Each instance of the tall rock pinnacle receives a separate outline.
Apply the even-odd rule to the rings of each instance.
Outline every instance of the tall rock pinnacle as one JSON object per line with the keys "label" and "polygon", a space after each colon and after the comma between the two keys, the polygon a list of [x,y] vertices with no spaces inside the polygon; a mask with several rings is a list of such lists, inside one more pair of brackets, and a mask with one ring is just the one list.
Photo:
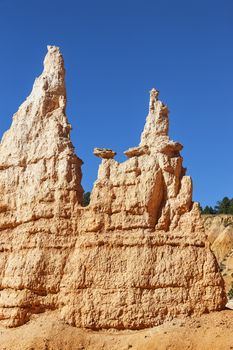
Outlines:
{"label": "tall rock pinnacle", "polygon": [[24,108],[28,105],[32,103],[34,104],[34,108],[38,107],[38,111],[39,111],[43,114],[50,112],[58,108],[65,108],[66,104],[65,72],[64,61],[62,56],[58,47],[52,46],[48,46],[48,52],[44,60],[44,70],[40,77],[35,80],[31,94],[20,108]]}
{"label": "tall rock pinnacle", "polygon": [[148,114],[144,130],[141,136],[141,141],[140,145],[147,145],[153,147],[156,143],[156,138],[159,136],[167,136],[168,134],[169,121],[168,116],[168,110],[167,106],[162,103],[162,102],[158,100],[159,91],[153,88],[150,92],[149,114]]}
{"label": "tall rock pinnacle", "polygon": [[[0,147],[0,226],[1,244],[0,263],[0,290],[4,290],[0,295],[0,307],[0,317],[4,324],[20,325],[27,320],[33,309],[44,308],[51,308],[54,304],[53,297],[58,290],[68,247],[73,245],[72,231],[67,228],[65,234],[62,229],[75,213],[75,208],[81,203],[83,191],[81,184],[81,167],[82,161],[75,155],[73,146],[70,140],[70,125],[65,114],[66,100],[65,75],[64,62],[58,47],[48,46],[48,52],[45,58],[43,72],[35,81],[31,94],[21,106],[14,116],[11,128],[4,134]],[[16,307],[12,309],[12,319],[9,312],[13,300],[20,300]],[[9,289],[12,300],[9,305],[4,301]],[[23,306],[28,303],[27,298],[32,299],[31,308]],[[64,241],[64,235],[71,235]],[[51,273],[57,276],[54,278],[50,278]],[[12,250],[11,254],[5,253]],[[61,247],[61,252],[57,247]]]}
{"label": "tall rock pinnacle", "polygon": [[[54,198],[62,193],[66,197],[72,196],[72,205],[81,201],[83,191],[80,184],[81,180],[81,161],[74,153],[74,148],[70,140],[70,125],[65,114],[66,99],[65,76],[64,61],[58,47],[48,46],[48,52],[44,61],[44,70],[40,77],[36,78],[31,94],[21,106],[18,111],[14,116],[12,126],[4,135],[0,147],[0,169],[2,169],[2,174],[11,174],[9,180],[14,181],[9,183],[9,199],[6,191],[8,183],[4,181],[5,195],[5,205],[8,209],[3,215],[12,214],[12,210],[17,211],[15,218],[16,223],[26,220],[30,220],[30,217],[36,217],[59,214],[53,205]],[[47,201],[46,196],[52,197],[50,199],[51,209],[47,206],[46,210],[47,214],[41,213],[41,201]],[[12,193],[17,190],[17,195],[13,200]],[[22,191],[21,195],[18,194]]]}
{"label": "tall rock pinnacle", "polygon": [[139,329],[156,325],[173,318],[223,309],[226,300],[223,283],[216,260],[207,243],[197,203],[192,202],[192,179],[185,174],[180,153],[182,145],[171,140],[168,135],[168,109],[158,98],[158,90],[151,89],[149,111],[139,146],[128,149],[125,153],[128,159],[122,164],[113,159],[115,151],[95,148],[95,152],[102,160],[88,207],[82,208],[81,166],[82,162],[75,154],[70,138],[70,126],[65,115],[66,97],[64,65],[62,55],[57,47],[49,46],[44,62],[44,72],[35,82],[31,93],[14,116],[11,128],[5,133],[0,146],[0,324],[12,327],[26,323],[34,313],[41,313],[47,310],[57,311],[54,315],[75,326],[96,329],[110,328],[123,329]]}

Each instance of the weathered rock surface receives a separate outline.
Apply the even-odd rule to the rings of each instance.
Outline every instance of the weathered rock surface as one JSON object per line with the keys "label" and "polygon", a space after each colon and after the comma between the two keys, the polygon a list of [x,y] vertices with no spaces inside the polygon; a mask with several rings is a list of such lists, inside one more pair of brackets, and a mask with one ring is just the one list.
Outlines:
{"label": "weathered rock surface", "polygon": [[220,214],[218,215],[203,215],[204,226],[208,239],[211,244],[211,247],[215,254],[218,260],[220,261],[232,250],[233,246],[233,215]]}
{"label": "weathered rock surface", "polygon": [[63,60],[58,48],[49,46],[42,75],[36,80],[31,94],[15,114],[11,128],[4,136],[0,148],[0,322],[7,326],[18,326],[29,320],[32,314],[50,310],[58,310],[61,318],[71,325],[96,329],[104,328],[139,329],[153,326],[181,315],[199,314],[223,308],[226,301],[221,274],[214,256],[209,248],[200,215],[198,204],[192,202],[192,179],[185,175],[180,152],[182,145],[168,138],[168,109],[158,98],[158,90],[151,90],[149,112],[139,148],[147,152],[129,153],[130,158],[122,163],[99,154],[103,158],[91,196],[90,206],[81,208],[82,193],[81,180],[81,161],[75,154],[69,136],[70,128],[65,113],[66,97]]}
{"label": "weathered rock surface", "polygon": [[229,291],[233,286],[233,215],[219,214],[221,215],[203,215],[204,228],[211,246],[211,249],[214,253],[220,266],[221,270],[225,283],[226,290]]}
{"label": "weathered rock surface", "polygon": [[134,147],[130,148],[123,153],[129,158],[135,157],[136,156],[140,156],[145,154],[149,154],[149,150],[148,146],[144,145],[146,146],[136,147]]}
{"label": "weathered rock surface", "polygon": [[76,240],[72,227],[71,218],[77,205],[82,202],[81,171],[82,162],[74,153],[74,149],[70,140],[70,126],[65,115],[66,99],[66,92],[64,80],[65,70],[62,56],[57,48],[50,46],[44,62],[44,70],[41,76],[36,79],[31,94],[14,115],[11,129],[4,134],[0,147],[0,284],[0,319],[3,324],[10,326],[15,326],[25,323],[33,313],[56,308],[57,303],[56,298],[59,291],[66,260]]}
{"label": "weathered rock surface", "polygon": [[117,153],[112,150],[107,148],[95,148],[93,152],[93,154],[97,156],[98,157],[105,159],[109,159],[114,158],[114,157],[116,154]]}

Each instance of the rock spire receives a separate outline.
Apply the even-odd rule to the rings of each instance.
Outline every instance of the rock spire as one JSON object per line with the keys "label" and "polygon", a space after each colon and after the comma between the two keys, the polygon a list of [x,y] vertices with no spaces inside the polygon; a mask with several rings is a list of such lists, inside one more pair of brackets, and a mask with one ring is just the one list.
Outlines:
{"label": "rock spire", "polygon": [[0,147],[0,303],[0,319],[3,325],[15,326],[25,323],[32,313],[54,308],[56,296],[58,292],[65,262],[73,243],[72,232],[69,228],[71,219],[82,200],[83,190],[81,186],[81,167],[82,161],[75,155],[73,146],[70,140],[70,125],[65,114],[66,99],[65,72],[63,58],[58,48],[50,45],[44,61],[44,70],[41,76],[36,79],[30,95],[15,114],[11,127],[4,135]]}

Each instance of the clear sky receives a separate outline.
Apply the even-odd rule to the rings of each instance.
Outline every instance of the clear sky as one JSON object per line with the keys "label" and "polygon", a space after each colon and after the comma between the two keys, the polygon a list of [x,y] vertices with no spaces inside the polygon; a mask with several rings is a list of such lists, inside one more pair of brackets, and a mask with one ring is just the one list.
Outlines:
{"label": "clear sky", "polygon": [[42,64],[47,44],[59,46],[65,58],[68,101],[67,115],[73,127],[72,138],[78,156],[84,160],[83,173],[83,186],[86,191],[90,190],[96,178],[100,160],[92,155],[93,147],[110,147],[118,153],[117,160],[124,161],[123,151],[129,147],[138,145],[140,134],[144,124],[148,109],[149,96],[148,92],[153,86],[160,90],[160,97],[170,108],[170,136],[184,145],[183,155],[184,163],[193,179],[194,187],[194,199],[203,204],[213,204],[224,196],[233,197],[233,154],[232,150],[233,118],[233,0],[227,0],[93,0],[0,0],[0,42],[1,46],[0,65],[0,138],[11,124],[12,115],[30,92],[34,80],[42,71]]}

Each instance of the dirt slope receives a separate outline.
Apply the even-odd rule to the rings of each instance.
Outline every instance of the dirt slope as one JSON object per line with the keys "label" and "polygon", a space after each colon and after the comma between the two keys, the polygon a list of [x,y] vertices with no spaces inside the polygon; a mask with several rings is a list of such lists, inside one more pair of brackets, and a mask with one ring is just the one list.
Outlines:
{"label": "dirt slope", "polygon": [[48,313],[38,316],[34,316],[30,322],[18,328],[10,329],[0,328],[1,339],[0,350],[125,350],[129,349],[136,350],[218,350],[226,350],[233,349],[233,311],[229,310],[203,315],[198,318],[189,318],[185,320],[175,320],[157,327],[140,331],[103,331],[95,332],[86,330],[82,330],[65,324],[57,320],[57,316],[53,313]]}

